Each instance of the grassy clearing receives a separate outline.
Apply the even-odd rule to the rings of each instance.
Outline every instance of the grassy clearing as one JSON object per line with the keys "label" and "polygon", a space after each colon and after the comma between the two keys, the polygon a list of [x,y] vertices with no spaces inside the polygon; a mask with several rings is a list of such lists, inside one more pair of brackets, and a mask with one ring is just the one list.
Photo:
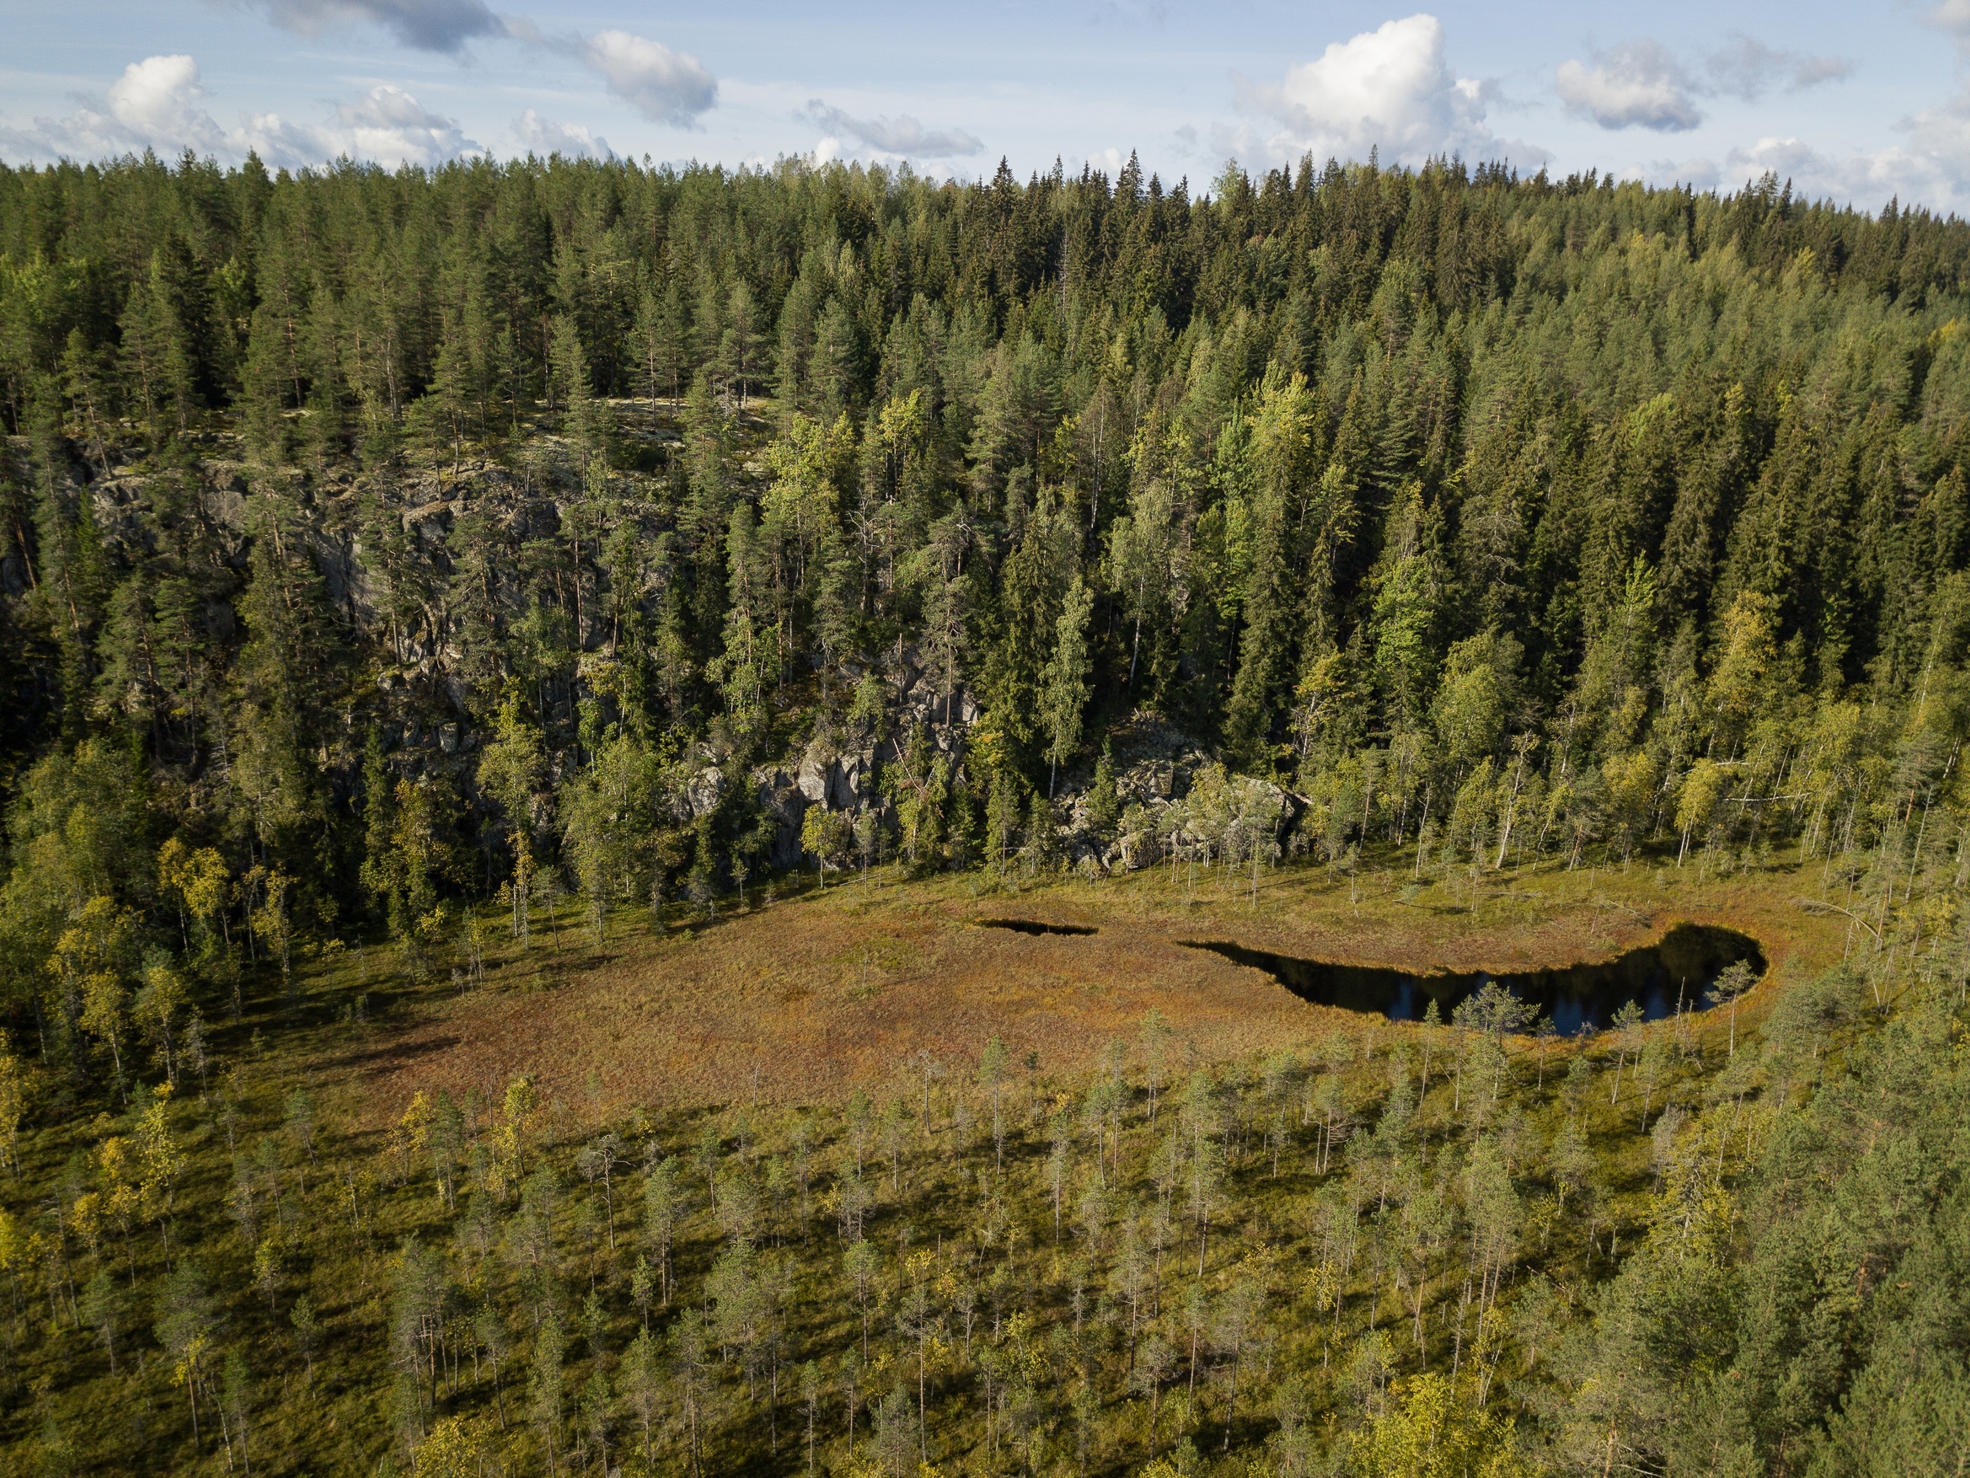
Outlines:
{"label": "grassy clearing", "polygon": [[[385,1047],[318,1057],[322,1080],[346,1084],[383,1113],[420,1085],[462,1092],[524,1072],[572,1104],[599,1082],[603,1109],[829,1101],[870,1083],[908,1075],[924,1050],[947,1064],[970,1064],[994,1034],[1020,1059],[1038,1052],[1043,1073],[1073,1079],[1089,1070],[1110,1037],[1131,1036],[1154,1009],[1202,1063],[1220,1063],[1304,1045],[1329,1031],[1389,1032],[1355,1015],[1306,1005],[1259,973],[1177,945],[1204,936],[1331,962],[1498,971],[1603,958],[1647,942],[1681,919],[1736,928],[1765,944],[1773,985],[1814,973],[1843,954],[1847,921],[1798,906],[1817,879],[1783,866],[1721,880],[1639,863],[1622,871],[1540,867],[1473,887],[1414,882],[1400,866],[1346,880],[1309,867],[1267,871],[1253,894],[1247,879],[1145,872],[1110,880],[987,885],[976,874],[910,880],[889,868],[652,938],[647,919],[617,915],[600,948],[570,925],[555,944],[492,957],[484,990],[406,998]],[[1027,917],[1094,926],[1093,936],[1036,936],[977,926],[978,918]],[[320,977],[314,989],[334,1000],[361,986],[348,966]],[[1741,1013],[1753,1021],[1767,998],[1758,994]]]}
{"label": "grassy clearing", "polygon": [[[1199,1470],[1239,1472],[1262,1450],[1282,1473],[1280,1409],[1327,1451],[1341,1427],[1390,1402],[1390,1376],[1456,1367],[1526,1404],[1541,1387],[1537,1339],[1483,1337],[1469,1282],[1485,1213],[1460,1187],[1476,1142],[1500,1145],[1513,1218],[1498,1307],[1507,1327],[1579,1307],[1650,1218],[1657,1164],[1638,1089],[1611,1093],[1602,1042],[1585,1074],[1521,1041],[1494,1095],[1449,1037],[1304,1005],[1260,974],[1174,942],[1206,934],[1340,962],[1506,967],[1614,953],[1682,919],[1730,925],[1762,940],[1773,971],[1741,1022],[1746,1032],[1777,990],[1841,957],[1844,922],[1797,906],[1812,879],[1782,868],[1719,880],[1639,865],[1620,872],[1531,871],[1475,886],[1417,885],[1395,869],[1349,879],[1297,868],[1241,880],[1161,874],[1024,886],[876,873],[665,932],[619,916],[599,939],[564,917],[522,948],[487,937],[477,982],[466,952],[433,956],[419,985],[379,946],[318,952],[289,999],[264,999],[219,1037],[204,1084],[188,1073],[166,1116],[181,1164],[165,1213],[83,1234],[76,1197],[105,1187],[101,1142],[132,1130],[45,1092],[6,1199],[19,1229],[6,1360],[10,1466],[94,1471],[211,1470],[233,1458],[262,1472],[593,1470],[644,1457],[632,1351],[646,1317],[663,1354],[648,1452],[653,1471],[682,1472],[698,1472],[806,1471],[809,1388],[818,1468],[845,1474],[919,1455],[943,1472],[1131,1472],[1187,1436]],[[1694,1022],[1647,1093],[1652,1107],[1711,1099],[1723,1049],[1716,1022]],[[165,1336],[173,1269],[189,1262],[204,1280],[205,1367],[185,1378]],[[670,1292],[639,1305],[637,1259],[661,1266],[661,1236],[644,1200],[651,1167],[669,1160],[679,1189]],[[1403,1217],[1433,1185],[1448,1207],[1443,1234],[1405,1264]],[[974,922],[1007,915],[1092,925],[1092,936],[1024,935]],[[1185,1187],[1202,1144],[1222,1180],[1200,1196]],[[582,1151],[608,1132],[620,1158],[603,1180]],[[403,1250],[411,1239],[440,1256],[426,1289]],[[1584,1169],[1553,1158],[1570,1122],[1589,1156]],[[979,1066],[994,1036],[1008,1049],[996,1093]],[[1246,1337],[1226,1333],[1245,1287],[1258,1292]],[[296,1123],[295,1089],[314,1097],[312,1147]],[[1132,1372],[1176,1350],[1160,1382]]]}

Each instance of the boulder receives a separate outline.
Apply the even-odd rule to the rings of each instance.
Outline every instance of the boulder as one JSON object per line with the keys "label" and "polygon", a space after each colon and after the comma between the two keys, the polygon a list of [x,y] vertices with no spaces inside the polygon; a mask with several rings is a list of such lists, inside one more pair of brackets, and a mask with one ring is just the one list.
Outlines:
{"label": "boulder", "polygon": [[698,819],[710,814],[715,810],[724,794],[727,782],[723,770],[715,766],[708,766],[693,773],[685,783],[685,799],[692,819]]}
{"label": "boulder", "polygon": [[810,745],[797,764],[795,785],[807,801],[835,810],[856,811],[863,807],[870,789],[874,760],[873,751],[867,749],[842,751],[816,742]]}
{"label": "boulder", "polygon": [[826,804],[829,795],[832,760],[818,753],[810,746],[809,750],[800,760],[797,769],[797,789],[809,803]]}

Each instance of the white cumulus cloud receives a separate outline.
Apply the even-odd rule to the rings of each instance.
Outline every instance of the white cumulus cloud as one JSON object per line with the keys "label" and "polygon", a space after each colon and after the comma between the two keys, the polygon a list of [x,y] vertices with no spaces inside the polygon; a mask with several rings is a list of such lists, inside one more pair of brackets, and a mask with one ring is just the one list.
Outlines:
{"label": "white cumulus cloud", "polygon": [[1852,76],[1853,64],[1844,58],[1806,55],[1770,45],[1738,32],[1727,45],[1705,59],[1705,68],[1713,91],[1754,102],[1775,88],[1792,93]]}
{"label": "white cumulus cloud", "polygon": [[73,111],[60,117],[39,116],[24,124],[0,118],[0,153],[19,159],[100,158],[152,150],[167,157],[189,149],[201,154],[219,152],[226,143],[225,133],[199,104],[204,91],[194,59],[186,54],[154,56],[129,64],[103,97],[80,100]]}
{"label": "white cumulus cloud", "polygon": [[[599,76],[609,91],[654,121],[688,127],[717,101],[717,80],[696,57],[639,34],[615,27],[589,35],[550,32],[523,14],[496,14],[484,0],[237,0],[242,4],[263,9],[277,24],[310,34],[334,25],[362,20],[387,30],[403,44],[425,50],[457,54],[473,39],[505,39],[535,50],[568,56]],[[581,141],[575,134],[558,139],[564,153]]]}
{"label": "white cumulus cloud", "polygon": [[1728,44],[1687,64],[1653,38],[1636,38],[1592,57],[1591,63],[1575,58],[1561,62],[1555,73],[1555,88],[1568,109],[1610,130],[1641,128],[1664,133],[1693,130],[1704,120],[1699,98],[1726,97],[1755,102],[1774,90],[1793,93],[1852,76],[1854,64],[1841,57],[1809,55],[1774,46],[1742,33],[1734,33]]}
{"label": "white cumulus cloud", "polygon": [[427,111],[410,93],[387,83],[372,88],[360,98],[336,107],[340,131],[347,138],[350,156],[394,166],[409,164],[430,167],[478,148],[464,136],[455,121]]}
{"label": "white cumulus cloud", "polygon": [[1829,151],[1793,134],[1764,136],[1729,151],[1717,183],[1730,189],[1768,173],[1791,183],[1796,195],[1825,199],[1873,210],[1898,197],[1904,205],[1919,204],[1933,211],[1962,211],[1970,201],[1970,92],[1961,92],[1942,103],[1919,111],[1896,124],[1905,142],[1878,149],[1847,152]]}
{"label": "white cumulus cloud", "polygon": [[1941,0],[1928,14],[1927,18],[1932,24],[1953,34],[1961,41],[1970,42],[1970,0]]}
{"label": "white cumulus cloud", "polygon": [[93,159],[152,150],[165,157],[187,150],[234,162],[252,151],[274,166],[295,168],[324,163],[345,156],[394,168],[407,164],[429,167],[480,149],[452,120],[427,111],[410,93],[385,83],[333,108],[331,119],[320,126],[293,121],[274,113],[243,115],[235,126],[222,126],[204,106],[205,90],[193,57],[161,54],[130,64],[99,101],[85,99],[67,116],[35,118],[25,126],[0,119],[0,155],[23,160]]}
{"label": "white cumulus cloud", "polygon": [[572,48],[576,56],[602,77],[609,90],[654,121],[687,126],[717,101],[717,81],[695,56],[674,50],[652,39],[618,29],[609,29],[583,39]]}
{"label": "white cumulus cloud", "polygon": [[1683,67],[1658,42],[1638,38],[1597,56],[1592,66],[1572,58],[1560,64],[1555,77],[1558,93],[1569,109],[1609,129],[1640,127],[1664,132],[1694,129],[1703,117],[1693,97],[1693,83]]}
{"label": "white cumulus cloud", "polygon": [[384,28],[404,44],[419,49],[449,53],[458,52],[469,39],[502,34],[507,25],[480,0],[259,0],[274,23],[309,35],[333,25],[363,20]]}
{"label": "white cumulus cloud", "polygon": [[527,108],[515,122],[513,130],[522,152],[546,158],[557,154],[569,158],[613,159],[615,155],[608,142],[585,126],[544,118],[535,109]]}
{"label": "white cumulus cloud", "polygon": [[1220,132],[1217,143],[1241,142],[1282,158],[1310,152],[1317,158],[1364,159],[1373,148],[1385,162],[1416,163],[1434,155],[1494,158],[1509,153],[1523,160],[1543,156],[1543,151],[1519,144],[1508,146],[1492,134],[1485,121],[1489,87],[1477,79],[1457,77],[1447,60],[1443,27],[1435,16],[1422,12],[1327,46],[1318,58],[1290,66],[1279,84],[1241,82],[1240,104],[1275,119],[1280,128],[1265,140]]}
{"label": "white cumulus cloud", "polygon": [[203,90],[195,60],[187,54],[157,55],[129,65],[107,92],[108,111],[117,126],[129,132],[133,138],[167,142],[175,146],[210,144],[218,130],[199,104]]}
{"label": "white cumulus cloud", "polygon": [[982,141],[962,128],[932,128],[908,114],[867,118],[854,116],[817,98],[811,100],[796,117],[813,122],[838,141],[843,137],[856,139],[870,149],[887,155],[920,159],[975,155],[983,149]]}

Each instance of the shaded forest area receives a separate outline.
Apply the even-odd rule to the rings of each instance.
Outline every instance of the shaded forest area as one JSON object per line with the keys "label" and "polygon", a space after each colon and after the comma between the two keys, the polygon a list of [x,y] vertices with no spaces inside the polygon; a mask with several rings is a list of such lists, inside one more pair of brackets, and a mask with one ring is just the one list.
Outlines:
{"label": "shaded forest area", "polygon": [[[1965,225],[1893,207],[1876,217],[1795,200],[1773,180],[1730,197],[1460,167],[1226,172],[1202,198],[1125,171],[948,185],[864,168],[672,171],[558,161],[270,176],[186,159],[0,172],[0,735],[9,854],[0,897],[0,1133],[13,1169],[0,1219],[7,1441],[52,1472],[150,1464],[488,1470],[1208,1472],[1959,1473],[1970,1412],[1964,1021],[1970,517]],[[1187,864],[1251,882],[1290,857],[1393,880],[1452,909],[1527,871],[1612,866],[1711,878],[1788,869],[1850,924],[1848,963],[1785,987],[1754,1034],[1639,1024],[1536,1063],[1507,1004],[1213,1075],[1147,1024],[1091,1083],[978,1055],[932,1088],[757,1123],[742,1107],[605,1124],[513,1083],[412,1101],[384,1144],[312,1097],[293,1066],[388,992],[462,988],[563,934],[694,927],[804,868],[906,879],[967,869],[995,889]]]}
{"label": "shaded forest area", "polygon": [[[411,909],[512,876],[521,851],[602,893],[724,889],[744,867],[790,859],[748,775],[818,740],[868,759],[826,809],[881,812],[864,851],[902,839],[916,861],[1000,858],[1048,827],[1034,799],[1085,785],[1110,730],[1143,708],[1239,772],[1294,787],[1303,835],[1332,849],[1435,829],[1545,850],[1792,837],[1846,852],[1923,807],[1954,755],[1966,621],[1964,228],[1914,213],[1869,217],[1791,201],[1771,183],[1731,199],[1441,168],[1226,175],[1203,203],[1135,175],[955,186],[849,170],[733,175],[555,163],[394,175],[355,169],[280,181],[188,161],[6,173],[0,254],[8,739],[18,766],[92,740],[127,792],[165,793],[166,828],[292,879],[303,919]],[[701,754],[721,770],[711,833],[617,857],[579,813],[661,812]],[[421,860],[376,855],[399,810],[436,812]]]}

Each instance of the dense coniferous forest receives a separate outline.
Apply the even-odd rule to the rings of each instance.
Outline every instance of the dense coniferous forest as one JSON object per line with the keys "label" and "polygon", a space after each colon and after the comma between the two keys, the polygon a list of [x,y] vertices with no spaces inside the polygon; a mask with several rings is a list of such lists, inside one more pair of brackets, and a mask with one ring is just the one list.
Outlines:
{"label": "dense coniferous forest", "polygon": [[[1970,1424],[1970,1056],[1965,1056],[1970,798],[1958,760],[1970,717],[1970,226],[1892,205],[1876,216],[1801,199],[1773,178],[1731,196],[1458,165],[1228,170],[1200,194],[1125,170],[949,184],[876,168],[683,169],[555,161],[270,174],[188,158],[0,171],[0,780],[8,848],[0,904],[0,1437],[14,1471],[1387,1474],[1961,1474]],[[1077,1076],[988,1040],[837,1102],[571,1107],[528,1077],[381,1105],[326,1102],[300,1065],[438,994],[612,939],[649,947],[830,890],[1141,890],[1192,907],[1200,868],[1221,911],[1290,875],[1350,906],[1473,911],[1540,894],[1617,912],[1666,879],[1800,893],[1837,947],[1800,978],[1720,980],[1713,1012],[1552,1044],[1498,992],[1414,1028],[1332,1032],[1263,1061],[1205,1062],[1158,1018]]]}

